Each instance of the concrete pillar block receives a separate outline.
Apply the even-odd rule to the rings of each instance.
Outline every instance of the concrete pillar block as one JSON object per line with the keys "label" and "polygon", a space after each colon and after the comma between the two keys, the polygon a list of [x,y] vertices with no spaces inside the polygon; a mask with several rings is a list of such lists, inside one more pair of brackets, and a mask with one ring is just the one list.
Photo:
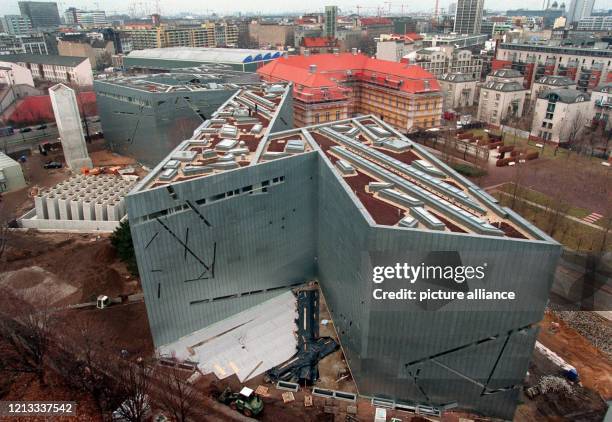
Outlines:
{"label": "concrete pillar block", "polygon": [[35,197],[34,198],[35,207],[36,211],[37,219],[47,219],[48,217],[45,198],[39,195]]}
{"label": "concrete pillar block", "polygon": [[101,202],[97,202],[95,205],[95,220],[98,221],[106,221],[107,219],[107,213],[106,204]]}
{"label": "concrete pillar block", "polygon": [[119,209],[117,205],[113,202],[109,202],[108,204],[107,202],[107,213],[108,221],[119,221],[120,217],[119,216]]}
{"label": "concrete pillar block", "polygon": [[55,220],[59,219],[59,213],[58,200],[57,198],[52,196],[53,197],[47,197],[46,201],[47,207],[48,219],[51,220]]}
{"label": "concrete pillar block", "polygon": [[83,219],[85,220],[89,220],[91,221],[96,219],[95,216],[95,208],[93,203],[88,200],[85,200],[82,205],[83,209]]}
{"label": "concrete pillar block", "polygon": [[83,220],[83,212],[82,203],[80,200],[76,199],[72,199],[71,201],[70,199],[70,204],[71,214],[72,220]]}
{"label": "concrete pillar block", "polygon": [[71,220],[71,212],[69,202],[65,197],[63,197],[58,199],[59,215],[59,219],[62,220]]}

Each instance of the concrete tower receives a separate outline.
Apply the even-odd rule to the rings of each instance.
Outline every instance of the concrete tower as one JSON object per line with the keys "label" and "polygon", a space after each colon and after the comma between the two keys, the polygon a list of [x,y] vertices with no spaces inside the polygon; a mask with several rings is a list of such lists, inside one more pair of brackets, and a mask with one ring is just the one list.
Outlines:
{"label": "concrete tower", "polygon": [[83,167],[93,167],[92,162],[88,154],[82,128],[80,115],[74,90],[62,84],[57,84],[49,89],[50,96],[66,162],[69,168],[76,172]]}
{"label": "concrete tower", "polygon": [[338,8],[337,6],[325,6],[325,37],[336,38],[336,23]]}
{"label": "concrete tower", "polygon": [[454,26],[454,32],[461,34],[481,34],[481,25],[484,0],[458,0],[456,8]]}

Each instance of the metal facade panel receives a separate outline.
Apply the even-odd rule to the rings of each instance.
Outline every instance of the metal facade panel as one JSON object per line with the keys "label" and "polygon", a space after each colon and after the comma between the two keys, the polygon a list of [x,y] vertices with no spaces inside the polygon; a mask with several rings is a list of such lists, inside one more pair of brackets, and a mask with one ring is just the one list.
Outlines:
{"label": "metal facade panel", "polygon": [[[377,226],[325,158],[316,151],[222,173],[207,177],[172,184],[176,199],[164,188],[136,191],[126,197],[154,342],[158,346],[234,314],[283,291],[290,284],[318,277],[360,394],[389,397],[397,400],[438,405],[456,401],[463,407],[510,419],[516,406],[517,390],[512,388],[491,394],[483,394],[484,385],[488,389],[513,387],[522,381],[532,349],[536,330],[519,331],[541,320],[559,251],[557,243]],[[524,299],[521,303],[503,304],[492,302],[470,307],[454,302],[424,308],[410,304],[395,305],[375,303],[372,297],[371,266],[386,256],[421,261],[440,251],[444,253],[453,252],[461,263],[474,264],[485,258],[489,265],[486,283],[469,285],[468,289],[514,290]],[[199,214],[188,208],[161,218],[166,227],[156,220],[146,220],[148,215],[179,205],[187,200],[194,201],[284,175],[284,182],[269,187],[268,193],[238,196],[198,206]],[[202,273],[202,264],[175,237],[187,239],[193,253],[207,263],[216,242],[215,279],[184,281]],[[227,298],[222,297],[279,287],[271,292]],[[163,298],[157,300],[157,285],[161,286]],[[211,225],[203,224],[200,213]],[[218,296],[223,300],[205,302]]]}
{"label": "metal facade panel", "polygon": [[[219,181],[213,184],[206,178],[174,184],[177,200],[172,199],[165,188],[143,191],[127,196],[132,232],[155,345],[160,346],[263,301],[287,290],[287,286],[311,279],[315,276],[315,242],[316,180],[313,176],[316,154],[306,154],[292,159],[241,169],[223,174]],[[194,204],[201,198],[259,183],[284,175],[284,182],[269,186],[268,193],[245,194],[197,206],[198,214],[189,208],[176,213],[144,221],[138,217],[159,211],[159,203],[169,206],[181,205],[188,201]],[[280,289],[262,293],[258,290]],[[199,217],[204,216],[210,227]],[[214,259],[214,278],[211,272]],[[166,201],[157,201],[162,195]]]}

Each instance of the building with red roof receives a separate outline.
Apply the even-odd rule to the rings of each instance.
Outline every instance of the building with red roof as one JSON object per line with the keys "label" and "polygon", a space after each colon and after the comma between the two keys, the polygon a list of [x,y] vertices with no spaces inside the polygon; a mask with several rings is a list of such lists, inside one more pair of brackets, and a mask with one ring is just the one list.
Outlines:
{"label": "building with red roof", "polygon": [[292,56],[278,59],[262,67],[257,71],[263,80],[270,82],[293,82],[293,94],[294,122],[296,126],[304,126],[338,120],[361,114],[374,114],[403,132],[424,128],[431,128],[440,125],[442,110],[442,96],[437,79],[429,72],[418,66],[375,59],[361,54],[352,53]]}
{"label": "building with red roof", "polygon": [[306,50],[310,54],[331,53],[339,47],[339,43],[337,39],[332,37],[304,37],[301,41],[300,50],[301,54],[304,54]]}

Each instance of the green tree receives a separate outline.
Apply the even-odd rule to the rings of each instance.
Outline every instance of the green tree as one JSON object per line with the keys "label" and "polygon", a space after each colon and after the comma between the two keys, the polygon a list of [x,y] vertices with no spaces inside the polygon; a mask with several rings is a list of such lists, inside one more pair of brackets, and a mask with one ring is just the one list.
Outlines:
{"label": "green tree", "polygon": [[120,224],[111,235],[111,244],[116,250],[121,261],[125,262],[131,274],[135,276],[139,276],[135,253],[129,223],[126,219],[120,223]]}

